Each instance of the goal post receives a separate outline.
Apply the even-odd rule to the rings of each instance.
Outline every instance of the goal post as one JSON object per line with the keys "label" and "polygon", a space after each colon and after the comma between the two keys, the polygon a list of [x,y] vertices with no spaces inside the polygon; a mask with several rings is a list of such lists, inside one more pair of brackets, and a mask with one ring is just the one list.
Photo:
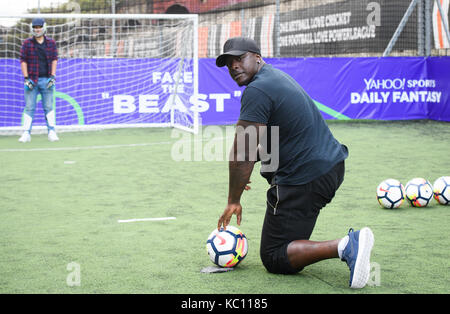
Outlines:
{"label": "goal post", "polygon": [[[54,104],[57,131],[66,131],[114,128],[149,127],[173,127],[196,133],[201,121],[195,105],[198,93],[198,16],[194,14],[27,14],[14,16],[0,16],[0,133],[22,132],[22,116],[25,105],[23,79],[20,67],[20,48],[24,39],[31,37],[31,20],[37,17],[44,18],[46,22],[46,36],[55,40],[58,48],[58,58]],[[47,129],[39,96],[33,123],[33,133]]]}

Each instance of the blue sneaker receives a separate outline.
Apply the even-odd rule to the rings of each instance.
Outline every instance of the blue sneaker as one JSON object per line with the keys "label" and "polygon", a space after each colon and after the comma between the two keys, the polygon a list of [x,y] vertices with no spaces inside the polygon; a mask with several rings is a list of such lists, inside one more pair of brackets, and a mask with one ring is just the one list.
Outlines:
{"label": "blue sneaker", "polygon": [[370,256],[374,241],[374,236],[370,228],[366,227],[358,231],[354,231],[350,229],[348,234],[349,240],[342,254],[342,260],[346,262],[350,270],[350,277],[349,286],[352,288],[362,288],[367,284],[370,273]]}

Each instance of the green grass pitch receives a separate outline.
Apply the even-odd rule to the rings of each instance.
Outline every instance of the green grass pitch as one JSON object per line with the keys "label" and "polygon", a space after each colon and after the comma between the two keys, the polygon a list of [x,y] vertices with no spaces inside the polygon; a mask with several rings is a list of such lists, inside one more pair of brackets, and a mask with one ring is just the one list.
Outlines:
{"label": "green grass pitch", "polygon": [[[242,204],[244,209],[241,229],[249,239],[249,254],[233,272],[214,274],[199,273],[202,268],[212,265],[206,253],[205,240],[215,227],[227,199],[228,170],[226,161],[173,161],[173,147],[183,139],[173,136],[173,129],[128,129],[73,133],[60,133],[60,142],[49,143],[45,135],[32,135],[32,143],[17,143],[18,136],[1,136],[0,144],[0,293],[207,293],[282,294],[317,293],[449,293],[450,206],[438,205],[434,199],[427,208],[414,208],[407,204],[396,210],[381,209],[376,200],[375,189],[383,179],[396,178],[404,184],[413,177],[426,177],[432,184],[437,177],[450,174],[450,123],[434,121],[383,122],[328,122],[337,139],[349,147],[345,180],[333,201],[322,210],[311,239],[319,241],[343,237],[350,228],[371,227],[375,235],[375,243],[372,255],[371,285],[361,290],[348,289],[349,272],[346,264],[336,259],[323,261],[308,267],[296,275],[273,275],[265,270],[259,258],[260,233],[264,215],[267,184],[259,175],[257,166],[252,176],[252,189],[243,193]],[[191,157],[198,150],[211,149],[211,138],[205,135],[203,139],[193,139]],[[173,220],[118,223],[122,219],[177,217]],[[225,137],[217,138],[225,151],[232,140],[226,136],[226,127],[218,127]],[[71,263],[76,263],[79,282],[73,285]],[[234,216],[231,224],[237,224]]]}

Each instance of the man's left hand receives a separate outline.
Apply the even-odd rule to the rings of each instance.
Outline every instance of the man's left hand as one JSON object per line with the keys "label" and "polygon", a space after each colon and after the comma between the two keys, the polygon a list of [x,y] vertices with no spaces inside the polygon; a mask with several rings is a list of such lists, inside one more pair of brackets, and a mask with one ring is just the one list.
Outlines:
{"label": "man's left hand", "polygon": [[55,87],[56,80],[55,76],[52,75],[47,81],[47,89],[49,89],[53,87],[54,85]]}

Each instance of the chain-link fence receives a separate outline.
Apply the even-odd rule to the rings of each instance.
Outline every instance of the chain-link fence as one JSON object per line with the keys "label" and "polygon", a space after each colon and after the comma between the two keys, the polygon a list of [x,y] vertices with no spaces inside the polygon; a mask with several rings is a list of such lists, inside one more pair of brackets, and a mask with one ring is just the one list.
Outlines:
{"label": "chain-link fence", "polygon": [[[245,36],[254,38],[261,46],[263,57],[279,57],[283,58],[321,56],[374,56],[391,55],[395,56],[442,55],[450,55],[448,32],[449,0],[277,0],[88,0],[73,0],[61,5],[40,9],[42,13],[173,13],[199,13],[199,56],[205,58],[213,58],[220,54],[223,44],[227,38],[234,36]],[[32,9],[29,13],[35,13],[37,9]],[[438,4],[442,7],[439,11]]]}

